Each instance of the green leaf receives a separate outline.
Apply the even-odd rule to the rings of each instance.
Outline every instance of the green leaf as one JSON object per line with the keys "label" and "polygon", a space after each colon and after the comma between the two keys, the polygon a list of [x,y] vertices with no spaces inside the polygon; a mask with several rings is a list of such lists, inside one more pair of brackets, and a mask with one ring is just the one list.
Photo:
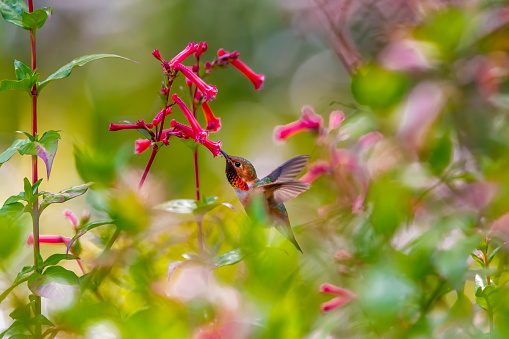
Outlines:
{"label": "green leaf", "polygon": [[12,285],[3,292],[0,296],[0,304],[15,287],[28,280],[29,277],[26,275],[31,272],[35,269],[33,266],[24,266],[21,271],[18,273],[16,278]]}
{"label": "green leaf", "polygon": [[43,259],[40,253],[37,249],[35,249],[35,253],[36,259],[35,257],[36,265],[36,269],[41,270],[42,270],[43,266]]}
{"label": "green leaf", "polygon": [[40,29],[44,24],[48,18],[52,13],[51,8],[47,7],[46,8],[38,9],[34,10],[32,13],[24,12],[21,15],[22,19],[22,23],[25,29]]}
{"label": "green leaf", "polygon": [[80,258],[72,254],[53,254],[44,261],[42,265],[43,268],[49,266],[57,265],[61,260],[73,260],[78,259]]}
{"label": "green leaf", "polygon": [[26,139],[18,139],[13,142],[9,148],[2,153],[0,155],[0,166],[11,158],[14,153],[15,153],[25,146],[30,143],[30,140]]}
{"label": "green leaf", "polygon": [[237,263],[241,261],[244,257],[239,248],[232,250],[221,255],[215,258],[215,264],[216,268],[218,268],[227,265],[232,265]]}
{"label": "green leaf", "polygon": [[31,79],[34,74],[34,70],[33,72],[30,67],[26,66],[25,64],[18,60],[14,61],[15,72],[17,80],[30,79]]}
{"label": "green leaf", "polygon": [[25,199],[24,194],[24,192],[22,192],[19,194],[14,196],[14,195],[9,197],[4,203],[4,205],[6,205],[14,203],[20,201],[18,200],[23,200]]}
{"label": "green leaf", "polygon": [[480,287],[476,289],[475,296],[476,303],[482,308],[486,310],[492,310],[498,303],[498,289],[493,285],[488,285],[483,288]]}
{"label": "green leaf", "polygon": [[11,23],[20,27],[23,27],[22,20],[22,13],[29,10],[27,5],[24,1],[20,0],[2,0],[0,3],[0,12],[3,18],[7,21]]}
{"label": "green leaf", "polygon": [[22,131],[16,131],[16,133],[20,133],[25,135],[30,141],[36,141],[37,139],[37,138],[32,135],[30,133]]}
{"label": "green leaf", "polygon": [[499,246],[494,250],[493,251],[489,256],[488,261],[488,265],[490,264],[498,250],[503,246],[501,245]]}
{"label": "green leaf", "polygon": [[484,267],[484,263],[483,260],[481,260],[478,256],[473,253],[471,253],[471,256],[474,260],[476,262],[482,267]]}
{"label": "green leaf", "polygon": [[32,203],[34,201],[34,197],[32,192],[32,186],[30,183],[29,179],[25,177],[24,180],[24,195],[25,199],[28,203]]}
{"label": "green leaf", "polygon": [[0,260],[8,258],[15,252],[17,248],[23,245],[22,236],[27,225],[28,218],[21,218],[25,210],[25,206],[19,202],[14,202],[0,207]]}
{"label": "green leaf", "polygon": [[68,253],[74,242],[90,230],[104,225],[114,224],[114,220],[100,220],[102,221],[97,221],[89,223],[82,227],[78,233],[71,239],[67,247],[67,249],[66,253]]}
{"label": "green leaf", "polygon": [[440,138],[431,142],[431,146],[429,150],[428,162],[434,175],[440,175],[450,163],[452,155],[452,145],[449,133],[444,133]]}
{"label": "green leaf", "polygon": [[62,203],[69,200],[82,195],[86,192],[92,183],[84,184],[68,188],[63,190],[58,193],[54,193],[42,192],[43,197],[43,201],[41,203],[40,207],[41,211],[51,204],[56,203]]}
{"label": "green leaf", "polygon": [[40,140],[34,142],[30,142],[19,149],[20,154],[24,155],[25,154],[36,155],[43,160],[46,166],[47,172],[47,178],[49,179],[50,174],[54,158],[56,154],[59,138],[60,140],[60,134],[55,131],[51,130],[44,133]]}
{"label": "green leaf", "polygon": [[78,282],[78,278],[75,273],[60,266],[50,266],[42,274],[35,272],[28,278],[28,285],[30,289],[35,295],[51,299],[60,302],[68,302],[70,296],[74,295],[77,291]]}
{"label": "green leaf", "polygon": [[112,54],[94,54],[80,57],[63,66],[58,70],[54,73],[49,76],[45,81],[39,82],[38,87],[38,93],[48,84],[52,81],[65,78],[69,76],[74,68],[83,66],[89,62],[92,61],[104,58],[119,58],[131,61],[130,59],[120,56]]}

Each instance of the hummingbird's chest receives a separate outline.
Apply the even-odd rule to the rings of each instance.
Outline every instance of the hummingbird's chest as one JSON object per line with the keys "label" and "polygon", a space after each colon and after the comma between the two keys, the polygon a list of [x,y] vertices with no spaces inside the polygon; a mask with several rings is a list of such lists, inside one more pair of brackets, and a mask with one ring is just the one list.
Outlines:
{"label": "hummingbird's chest", "polygon": [[255,183],[247,183],[247,184],[249,188],[248,190],[243,190],[239,188],[235,188],[234,190],[240,202],[241,202],[245,209],[249,206],[252,200],[254,195],[260,194],[262,193],[262,189],[258,187],[256,187]]}

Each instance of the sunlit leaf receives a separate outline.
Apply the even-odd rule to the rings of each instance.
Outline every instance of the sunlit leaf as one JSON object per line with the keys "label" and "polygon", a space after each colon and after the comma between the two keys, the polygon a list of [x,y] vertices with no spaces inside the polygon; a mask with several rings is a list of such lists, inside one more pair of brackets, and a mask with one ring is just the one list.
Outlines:
{"label": "sunlit leaf", "polygon": [[26,66],[25,64],[18,60],[14,61],[15,72],[17,80],[29,79],[33,77],[34,71],[32,71],[30,67]]}
{"label": "sunlit leaf", "polygon": [[22,268],[22,269],[17,275],[12,285],[3,292],[0,296],[0,304],[15,287],[28,280],[29,276],[27,275],[35,270],[34,266],[26,266]]}
{"label": "sunlit leaf", "polygon": [[0,259],[6,259],[16,251],[23,244],[22,235],[24,231],[27,219],[21,217],[24,212],[25,206],[19,202],[14,202],[0,207]]}
{"label": "sunlit leaf", "polygon": [[214,262],[215,262],[216,269],[217,268],[227,265],[232,265],[237,263],[241,261],[244,257],[240,249],[236,249],[232,250],[221,255],[215,258]]}
{"label": "sunlit leaf", "polygon": [[47,85],[54,80],[63,79],[69,76],[74,68],[83,66],[89,62],[92,61],[105,58],[119,58],[131,61],[130,59],[120,56],[112,54],[94,54],[80,57],[63,66],[58,70],[52,74],[46,79],[38,84],[38,93]]}
{"label": "sunlit leaf", "polygon": [[471,253],[471,256],[474,260],[476,262],[482,267],[484,267],[484,263],[482,259],[481,259],[476,255],[473,253]]}
{"label": "sunlit leaf", "polygon": [[63,190],[58,193],[40,192],[43,196],[43,200],[40,205],[40,209],[43,210],[51,204],[56,203],[62,203],[82,195],[86,192],[92,183],[89,183],[71,187]]}
{"label": "sunlit leaf", "polygon": [[192,214],[193,212],[196,208],[196,201],[191,199],[178,199],[174,200],[171,200],[163,203],[157,206],[156,208],[174,213],[185,214]]}
{"label": "sunlit leaf", "polygon": [[78,257],[72,254],[54,254],[49,257],[43,262],[42,267],[56,265],[62,260],[72,260],[79,259]]}
{"label": "sunlit leaf", "polygon": [[429,149],[429,154],[427,160],[432,170],[435,175],[440,175],[450,163],[452,155],[452,144],[450,138],[449,133],[444,133],[439,139],[433,140]]}
{"label": "sunlit leaf", "polygon": [[29,11],[27,4],[22,0],[2,0],[0,3],[0,12],[3,18],[7,21],[11,23],[20,27],[23,27],[22,20],[22,13]]}
{"label": "sunlit leaf", "polygon": [[495,250],[491,251],[493,252],[489,255],[488,261],[488,265],[489,265],[495,256],[495,255],[503,245],[498,246]]}
{"label": "sunlit leaf", "polygon": [[114,224],[114,220],[103,220],[99,221],[91,222],[82,227],[79,231],[70,241],[67,247],[67,249],[66,253],[68,253],[75,241],[85,234],[90,230],[104,225]]}
{"label": "sunlit leaf", "polygon": [[35,295],[51,299],[58,302],[64,302],[68,300],[69,296],[73,295],[77,292],[78,278],[72,271],[67,270],[60,266],[51,266],[45,270],[42,274],[35,272],[28,278],[28,285],[30,289]]}

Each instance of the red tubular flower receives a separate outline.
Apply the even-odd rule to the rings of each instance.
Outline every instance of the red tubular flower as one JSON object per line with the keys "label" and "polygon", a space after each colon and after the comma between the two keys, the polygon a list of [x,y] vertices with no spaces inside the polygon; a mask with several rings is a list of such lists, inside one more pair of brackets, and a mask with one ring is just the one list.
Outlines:
{"label": "red tubular flower", "polygon": [[175,65],[175,69],[183,73],[185,77],[195,84],[198,88],[204,95],[206,100],[209,101],[215,98],[217,91],[216,87],[207,84],[197,75],[191,70],[187,67],[181,64]]}
{"label": "red tubular flower", "polygon": [[[62,236],[60,235],[40,235],[39,237],[39,241],[40,243],[53,244],[64,244],[68,245],[71,239],[72,238]],[[31,233],[26,241],[27,245],[32,245],[34,241],[33,234]]]}
{"label": "red tubular flower", "polygon": [[182,100],[179,98],[177,94],[173,94],[172,98],[174,101],[179,107],[186,117],[196,135],[196,138],[192,137],[197,141],[195,142],[201,142],[202,139],[207,137],[208,136],[208,132],[202,129],[198,122],[192,113]]}
{"label": "red tubular flower", "polygon": [[144,120],[140,120],[135,124],[123,124],[123,125],[111,123],[110,122],[109,131],[115,131],[127,129],[147,129],[147,130],[153,127],[153,125],[151,124],[145,124]]}
{"label": "red tubular flower", "polygon": [[171,126],[174,127],[173,135],[175,135],[178,137],[183,137],[183,135],[193,139],[197,142],[201,143],[203,145],[210,150],[214,157],[220,154],[221,145],[221,141],[215,142],[212,141],[207,138],[202,138],[200,142],[197,139],[197,135],[194,130],[190,127],[177,122],[173,119],[171,122]]}
{"label": "red tubular flower", "polygon": [[158,51],[157,49],[153,51],[152,54],[154,57],[163,63],[165,63],[166,62],[162,56],[161,55],[159,51],[159,49]]}
{"label": "red tubular flower", "polygon": [[206,129],[211,132],[217,132],[221,127],[221,125],[220,118],[215,117],[210,107],[207,102],[203,102],[201,106],[206,120],[207,126],[206,124]]}
{"label": "red tubular flower", "polygon": [[171,114],[172,108],[171,106],[167,106],[167,107],[159,112],[154,119],[152,125],[155,126],[156,126],[162,121],[163,115],[166,116],[170,114]]}
{"label": "red tubular flower", "polygon": [[300,119],[291,123],[284,125],[276,126],[274,130],[274,136],[275,140],[280,142],[285,140],[292,136],[305,130],[311,130],[318,131],[322,127],[323,123],[323,118],[319,115],[315,113],[312,107],[308,106],[304,106],[302,109],[302,114]]}
{"label": "red tubular flower", "polygon": [[192,42],[190,42],[187,47],[176,56],[169,62],[169,66],[172,68],[176,68],[180,63],[190,55],[194,53],[197,49],[198,47],[197,43],[196,45]]}
{"label": "red tubular flower", "polygon": [[245,64],[242,61],[238,60],[238,53],[236,52],[230,53],[226,52],[221,48],[218,52],[218,56],[223,56],[227,55],[233,56],[228,61],[246,77],[251,81],[255,88],[255,90],[262,90],[264,81],[264,74],[257,74]]}
{"label": "red tubular flower", "polygon": [[358,296],[349,290],[327,283],[325,283],[320,286],[319,291],[322,293],[337,295],[338,296],[328,301],[321,304],[321,308],[322,312],[327,312],[335,308],[348,303],[353,299],[357,298]]}
{"label": "red tubular flower", "polygon": [[151,145],[151,141],[147,139],[139,139],[135,141],[135,147],[134,154],[140,154],[147,150]]}

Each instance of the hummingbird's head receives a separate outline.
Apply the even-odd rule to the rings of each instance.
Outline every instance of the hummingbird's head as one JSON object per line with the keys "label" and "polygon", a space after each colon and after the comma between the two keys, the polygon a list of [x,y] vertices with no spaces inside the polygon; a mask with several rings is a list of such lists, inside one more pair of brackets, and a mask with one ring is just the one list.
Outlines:
{"label": "hummingbird's head", "polygon": [[247,160],[241,157],[227,155],[224,151],[220,150],[225,158],[226,162],[226,167],[225,172],[228,180],[232,187],[237,188],[244,190],[249,190],[248,182],[254,182],[257,178],[256,172],[254,166]]}

